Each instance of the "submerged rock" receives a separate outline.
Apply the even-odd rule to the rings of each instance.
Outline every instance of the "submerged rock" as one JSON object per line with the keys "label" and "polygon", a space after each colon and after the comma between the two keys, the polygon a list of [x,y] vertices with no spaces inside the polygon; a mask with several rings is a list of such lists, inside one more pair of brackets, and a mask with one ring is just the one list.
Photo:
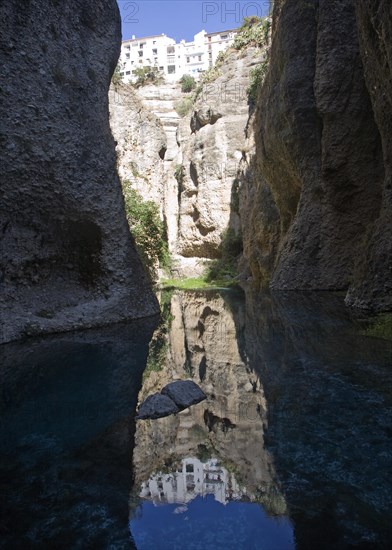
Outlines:
{"label": "submerged rock", "polygon": [[176,413],[181,411],[206,399],[206,395],[197,384],[190,380],[182,381],[178,380],[167,385],[162,389],[161,393],[156,393],[147,397],[144,402],[140,405],[136,418],[137,420],[162,418]]}
{"label": "submerged rock", "polygon": [[183,381],[179,380],[166,385],[161,391],[162,394],[167,396],[175,402],[180,409],[184,409],[192,405],[194,405],[206,399],[206,395],[196,383],[191,380],[187,380]]}
{"label": "submerged rock", "polygon": [[179,409],[174,401],[167,396],[159,393],[156,393],[146,398],[139,408],[138,414],[135,419],[155,419],[165,417],[179,412]]}

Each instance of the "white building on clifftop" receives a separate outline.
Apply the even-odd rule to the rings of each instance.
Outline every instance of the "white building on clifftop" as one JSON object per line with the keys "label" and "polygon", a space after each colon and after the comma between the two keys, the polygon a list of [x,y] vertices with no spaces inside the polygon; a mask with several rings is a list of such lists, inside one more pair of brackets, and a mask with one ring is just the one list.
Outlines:
{"label": "white building on clifftop", "polygon": [[237,33],[237,29],[233,29],[211,33],[207,33],[203,30],[195,35],[192,42],[182,41],[178,43],[173,39],[164,34],[139,38],[134,37],[122,43],[120,59],[122,77],[125,82],[131,82],[135,80],[135,69],[145,67],[157,67],[162,73],[168,82],[178,81],[183,75],[188,74],[198,79],[201,74],[214,64],[219,53],[224,50],[233,43],[234,38]]}

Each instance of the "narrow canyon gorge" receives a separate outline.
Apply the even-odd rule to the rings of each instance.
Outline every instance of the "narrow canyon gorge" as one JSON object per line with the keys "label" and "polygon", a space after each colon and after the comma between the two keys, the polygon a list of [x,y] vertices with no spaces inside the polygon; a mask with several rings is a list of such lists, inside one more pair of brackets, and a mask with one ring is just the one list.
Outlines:
{"label": "narrow canyon gorge", "polygon": [[[313,0],[299,5],[283,0],[275,2],[270,27],[263,44],[230,51],[192,99],[175,85],[165,84],[136,89],[129,85],[112,86],[109,93],[112,137],[110,133],[107,92],[120,47],[120,21],[115,2],[68,6],[51,3],[46,18],[42,18],[43,3],[37,0],[24,7],[9,1],[1,2],[2,62],[5,67],[2,108],[2,304],[3,308],[1,336],[3,343],[23,336],[93,326],[157,313],[158,307],[138,258],[127,227],[115,159],[115,145],[119,175],[158,207],[165,226],[174,277],[200,276],[211,261],[221,256],[223,234],[229,230],[241,241],[242,254],[238,262],[238,280],[263,288],[278,290],[346,290],[346,304],[376,313],[392,309],[391,134],[391,8],[386,1]],[[248,95],[253,70],[261,65],[264,74],[254,101]],[[178,115],[176,106],[186,98],[192,102],[187,114]]]}

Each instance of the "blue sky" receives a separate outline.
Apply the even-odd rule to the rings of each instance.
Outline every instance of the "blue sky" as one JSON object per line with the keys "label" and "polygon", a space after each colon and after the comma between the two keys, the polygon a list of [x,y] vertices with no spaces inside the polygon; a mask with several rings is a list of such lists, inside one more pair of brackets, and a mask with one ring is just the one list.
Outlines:
{"label": "blue sky", "polygon": [[259,0],[255,1],[247,0],[228,1],[184,0],[117,0],[122,16],[122,24],[123,40],[128,39],[133,35],[140,37],[165,33],[178,41],[182,39],[191,40],[196,33],[203,29],[210,32],[239,27],[244,15],[266,15],[269,10],[270,0]]}

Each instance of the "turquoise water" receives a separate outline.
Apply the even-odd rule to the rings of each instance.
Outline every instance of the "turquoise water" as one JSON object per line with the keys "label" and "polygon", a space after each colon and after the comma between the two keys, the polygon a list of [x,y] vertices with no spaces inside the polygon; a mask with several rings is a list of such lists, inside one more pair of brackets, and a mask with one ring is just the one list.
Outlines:
{"label": "turquoise water", "polygon": [[[142,321],[108,328],[30,340],[1,347],[0,446],[1,548],[93,548],[153,550],[198,549],[344,549],[348,548],[385,549],[392,547],[391,521],[392,513],[392,372],[392,342],[366,335],[367,321],[348,312],[341,297],[328,293],[280,293],[255,296],[251,293],[206,291],[202,292],[178,292],[162,295],[163,321],[157,328],[157,320]],[[172,379],[192,377],[206,392],[207,400],[180,414],[156,421],[134,422],[137,403]]]}

